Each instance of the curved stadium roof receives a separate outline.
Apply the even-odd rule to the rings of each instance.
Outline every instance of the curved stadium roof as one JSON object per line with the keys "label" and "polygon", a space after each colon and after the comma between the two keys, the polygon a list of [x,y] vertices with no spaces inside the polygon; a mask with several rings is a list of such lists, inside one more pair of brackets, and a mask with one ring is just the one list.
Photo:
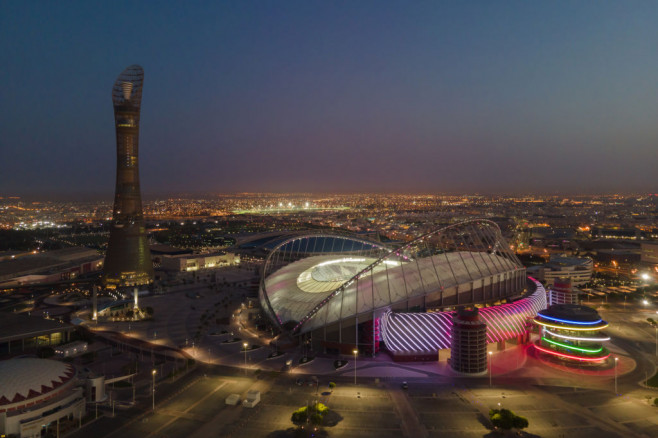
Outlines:
{"label": "curved stadium roof", "polygon": [[[259,294],[263,307],[274,321],[298,333],[303,333],[359,315],[389,308],[397,304],[413,302],[443,306],[474,303],[494,298],[505,298],[518,293],[517,288],[500,287],[525,270],[503,239],[497,224],[484,220],[466,222],[435,230],[397,249],[389,249],[380,244],[353,237],[310,234],[291,238],[279,244],[272,252],[266,261]],[[328,238],[332,240],[331,249],[327,247]],[[322,249],[318,240],[323,239]]]}
{"label": "curved stadium roof", "polygon": [[72,365],[53,360],[32,358],[20,358],[0,361],[0,406],[12,404],[41,397],[70,381],[76,373]]}

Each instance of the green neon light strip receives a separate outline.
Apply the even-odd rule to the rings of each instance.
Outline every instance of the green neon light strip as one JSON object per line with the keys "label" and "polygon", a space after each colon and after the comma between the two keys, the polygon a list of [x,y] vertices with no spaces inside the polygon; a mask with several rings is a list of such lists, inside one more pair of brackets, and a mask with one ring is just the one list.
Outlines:
{"label": "green neon light strip", "polygon": [[603,349],[603,347],[599,347],[599,348],[595,350],[593,349],[589,349],[578,347],[573,346],[548,339],[546,337],[542,337],[542,340],[547,342],[567,349],[574,350],[586,353],[595,354],[601,352]]}

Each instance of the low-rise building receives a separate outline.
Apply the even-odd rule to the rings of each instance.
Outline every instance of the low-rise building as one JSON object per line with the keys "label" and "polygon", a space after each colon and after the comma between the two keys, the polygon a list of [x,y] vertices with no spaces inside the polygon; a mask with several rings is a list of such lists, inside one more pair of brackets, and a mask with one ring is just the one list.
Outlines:
{"label": "low-rise building", "polygon": [[40,437],[48,433],[52,435],[59,434],[55,429],[61,420],[80,421],[85,412],[85,399],[82,388],[78,384],[77,373],[73,365],[52,360],[31,358],[0,361],[0,435],[24,438],[33,438]]}
{"label": "low-rise building", "polygon": [[56,346],[69,341],[71,332],[76,329],[73,325],[64,323],[60,321],[21,314],[17,314],[10,312],[0,312],[0,354],[13,354],[42,347],[49,347]]}
{"label": "low-rise building", "polygon": [[161,269],[180,272],[188,272],[214,268],[225,266],[238,265],[240,262],[240,256],[233,253],[219,252],[221,253],[201,254],[162,255],[161,260]]}
{"label": "low-rise building", "polygon": [[557,278],[569,278],[572,285],[577,286],[585,284],[591,280],[593,271],[593,261],[589,258],[585,258],[558,256],[553,256],[548,263],[527,268],[528,275],[538,280],[547,285],[551,286]]}
{"label": "low-rise building", "polygon": [[16,287],[25,285],[56,282],[75,278],[84,273],[99,271],[103,265],[103,257],[98,251],[88,248],[75,247],[25,255],[0,261],[0,286],[7,287]]}

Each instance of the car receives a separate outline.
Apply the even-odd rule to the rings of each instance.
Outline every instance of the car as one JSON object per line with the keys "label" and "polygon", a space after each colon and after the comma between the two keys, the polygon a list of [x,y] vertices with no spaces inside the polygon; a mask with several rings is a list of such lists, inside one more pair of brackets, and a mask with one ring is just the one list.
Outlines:
{"label": "car", "polygon": [[401,388],[406,390],[407,388],[408,390],[408,383],[405,381],[403,381],[401,385]]}

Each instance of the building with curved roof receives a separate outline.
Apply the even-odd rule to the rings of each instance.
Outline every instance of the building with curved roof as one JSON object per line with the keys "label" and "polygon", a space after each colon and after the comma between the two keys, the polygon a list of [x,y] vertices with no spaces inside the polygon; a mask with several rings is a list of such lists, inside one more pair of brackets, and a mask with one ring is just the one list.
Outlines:
{"label": "building with curved roof", "polygon": [[85,414],[85,401],[82,390],[77,384],[77,372],[71,364],[46,359],[28,358],[19,358],[10,360],[0,361],[0,434],[15,435],[22,437],[38,437],[42,435],[42,430],[53,422],[66,417],[78,419]]}
{"label": "building with curved roof", "polygon": [[[491,306],[524,298],[526,283],[525,269],[505,242],[497,225],[491,221],[473,220],[434,230],[398,248],[390,248],[385,245],[350,235],[319,233],[294,236],[278,244],[269,255],[265,263],[259,294],[262,307],[273,322],[286,332],[322,343],[324,348],[351,351],[355,346],[372,353],[378,350],[378,340],[386,340],[390,324],[380,328],[380,323],[391,319],[390,315],[410,313],[421,315],[451,311],[460,306]],[[537,306],[545,308],[545,296]],[[390,339],[386,347],[393,348]]]}

